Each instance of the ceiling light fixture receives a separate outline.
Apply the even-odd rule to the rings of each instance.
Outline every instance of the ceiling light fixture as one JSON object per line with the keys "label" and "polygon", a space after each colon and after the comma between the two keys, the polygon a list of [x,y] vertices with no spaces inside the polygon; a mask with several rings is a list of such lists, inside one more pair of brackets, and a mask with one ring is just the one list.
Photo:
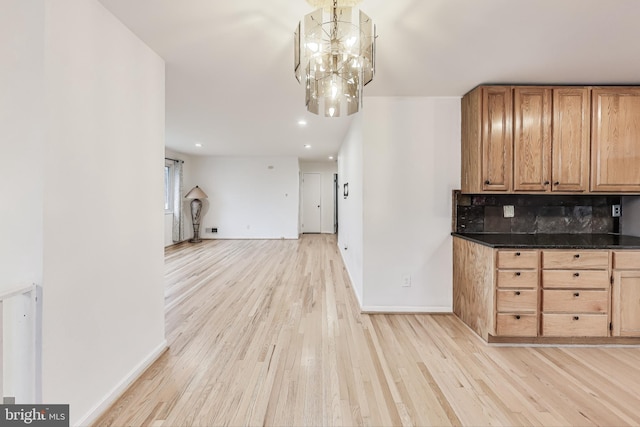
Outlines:
{"label": "ceiling light fixture", "polygon": [[311,145],[309,144],[305,144],[304,147],[306,149],[310,149],[311,147]]}
{"label": "ceiling light fixture", "polygon": [[327,117],[339,117],[344,111],[348,115],[358,112],[362,104],[362,95],[363,87],[373,80],[375,65],[375,49],[376,29],[370,17],[360,10],[352,7],[362,0],[306,0],[309,4],[319,8],[303,18],[296,28],[294,35],[294,70],[297,80],[305,85],[307,110],[315,114],[322,112]]}
{"label": "ceiling light fixture", "polygon": [[308,124],[307,123],[305,120],[299,120],[298,123],[300,126],[304,126]]}
{"label": "ceiling light fixture", "polygon": [[203,146],[202,145],[201,143],[195,143],[195,146],[199,148]]}

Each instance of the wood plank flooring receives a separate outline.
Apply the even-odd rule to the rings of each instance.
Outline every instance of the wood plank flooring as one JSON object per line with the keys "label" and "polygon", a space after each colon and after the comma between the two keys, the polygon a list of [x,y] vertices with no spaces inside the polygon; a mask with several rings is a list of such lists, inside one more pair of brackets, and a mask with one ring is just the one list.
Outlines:
{"label": "wood plank flooring", "polygon": [[361,315],[333,235],[305,235],[299,241],[283,240],[242,241],[218,240],[169,248],[166,252],[166,333],[170,348],[95,424],[102,426],[319,426],[542,425],[547,426],[640,425],[640,348],[506,347],[486,345],[453,315]]}

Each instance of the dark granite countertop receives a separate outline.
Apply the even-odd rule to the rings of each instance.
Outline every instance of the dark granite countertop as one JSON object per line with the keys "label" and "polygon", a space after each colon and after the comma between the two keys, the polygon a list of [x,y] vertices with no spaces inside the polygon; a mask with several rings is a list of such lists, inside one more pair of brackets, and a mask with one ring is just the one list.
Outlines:
{"label": "dark granite countertop", "polygon": [[640,249],[640,237],[614,234],[531,234],[497,233],[455,233],[454,231],[453,236],[462,238],[494,248],[518,248],[547,249]]}

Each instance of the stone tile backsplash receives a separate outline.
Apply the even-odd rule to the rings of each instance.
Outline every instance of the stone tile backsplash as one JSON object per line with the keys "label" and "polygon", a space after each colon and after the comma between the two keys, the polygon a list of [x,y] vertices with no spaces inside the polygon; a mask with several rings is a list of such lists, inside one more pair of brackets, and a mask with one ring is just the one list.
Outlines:
{"label": "stone tile backsplash", "polygon": [[[616,196],[526,195],[464,195],[457,192],[454,196],[456,204],[454,228],[457,232],[517,233],[619,233],[619,219],[611,216],[611,205],[621,203],[621,196]],[[503,212],[504,205],[514,205],[514,218],[505,218]]]}

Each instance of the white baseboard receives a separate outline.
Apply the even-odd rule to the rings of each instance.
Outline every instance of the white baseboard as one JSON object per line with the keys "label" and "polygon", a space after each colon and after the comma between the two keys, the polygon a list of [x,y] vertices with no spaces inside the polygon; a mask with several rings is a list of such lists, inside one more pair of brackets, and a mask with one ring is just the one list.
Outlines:
{"label": "white baseboard", "polygon": [[453,312],[451,307],[432,306],[428,307],[414,306],[362,306],[361,309],[362,313],[367,314],[381,313],[390,314],[432,314],[451,313]]}
{"label": "white baseboard", "polygon": [[120,397],[130,386],[134,382],[168,349],[167,341],[163,340],[159,346],[155,349],[131,371],[92,409],[73,425],[80,426],[87,426],[92,424]]}
{"label": "white baseboard", "polygon": [[361,297],[356,290],[354,285],[354,281],[351,275],[351,273],[348,267],[347,266],[342,248],[340,248],[340,246],[339,242],[337,243],[340,255],[341,255],[342,261],[350,281],[350,286],[358,304],[361,311],[362,313],[362,302]]}

